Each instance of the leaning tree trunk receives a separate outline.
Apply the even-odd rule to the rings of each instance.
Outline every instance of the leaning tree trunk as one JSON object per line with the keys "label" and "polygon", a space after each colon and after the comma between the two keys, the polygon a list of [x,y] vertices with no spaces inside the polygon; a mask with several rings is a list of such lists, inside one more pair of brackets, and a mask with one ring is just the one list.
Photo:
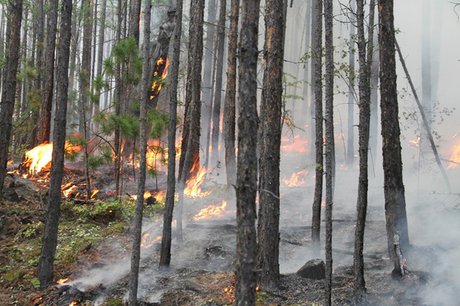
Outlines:
{"label": "leaning tree trunk", "polygon": [[150,101],[148,92],[150,76],[148,61],[150,50],[150,31],[151,9],[151,2],[146,0],[144,7],[144,21],[145,25],[144,34],[144,56],[142,96],[140,101],[139,128],[139,160],[139,169],[138,184],[135,214],[133,224],[133,247],[131,257],[131,268],[129,278],[129,298],[128,305],[133,306],[137,306],[137,297],[139,272],[141,249],[141,240],[142,224],[144,197],[146,177],[146,164],[147,142],[148,138],[147,133],[147,101]]}
{"label": "leaning tree trunk", "polygon": [[58,64],[56,74],[57,79],[56,94],[56,108],[54,124],[53,147],[50,185],[49,190],[49,198],[46,217],[46,220],[38,269],[38,277],[40,281],[40,285],[43,289],[53,281],[53,267],[57,243],[61,196],[61,186],[64,169],[64,152],[66,132],[66,118],[68,95],[68,87],[69,79],[68,74],[71,31],[72,0],[63,0],[61,8],[60,35],[57,56]]}
{"label": "leaning tree trunk", "polygon": [[255,271],[256,249],[256,228],[255,230],[257,179],[257,156],[256,152],[257,144],[257,98],[257,78],[258,36],[259,0],[253,1],[244,1],[242,8],[242,25],[240,35],[239,98],[238,135],[237,180],[236,194],[237,198],[237,244],[236,273],[237,277],[236,286],[236,305],[255,305],[255,296],[256,282]]}
{"label": "leaning tree trunk", "polygon": [[9,1],[8,13],[9,11],[9,21],[7,27],[7,40],[8,44],[6,62],[6,66],[4,69],[4,73],[0,113],[0,199],[2,196],[2,192],[6,171],[8,156],[8,150],[11,136],[12,124],[12,120],[14,109],[17,80],[17,74],[20,50],[20,40],[22,16],[23,2],[22,0]]}
{"label": "leaning tree trunk", "polygon": [[261,124],[262,140],[260,156],[259,208],[258,227],[258,267],[261,271],[260,280],[262,286],[266,288],[277,288],[279,284],[279,238],[280,194],[279,188],[281,131],[282,127],[283,81],[282,83],[283,70],[285,13],[284,0],[267,0],[265,11],[265,72],[261,108]]}
{"label": "leaning tree trunk", "polygon": [[322,18],[323,4],[322,0],[313,0],[312,15],[312,80],[314,104],[315,130],[315,183],[314,196],[312,208],[312,229],[311,236],[314,251],[319,255],[320,245],[321,208],[323,183],[323,105],[322,101],[323,97],[322,80]]}
{"label": "leaning tree trunk", "polygon": [[237,61],[236,57],[237,49],[239,13],[239,0],[231,0],[231,5],[230,28],[228,42],[227,76],[226,92],[224,110],[224,129],[225,151],[225,163],[227,179],[227,189],[236,184],[236,168],[235,145],[235,138],[236,90],[237,66]]}
{"label": "leaning tree trunk", "polygon": [[373,32],[374,22],[375,0],[371,0],[370,5],[367,54],[366,53],[366,45],[364,19],[364,0],[357,0],[357,17],[358,39],[359,65],[359,177],[357,207],[357,218],[355,230],[355,238],[354,259],[353,263],[354,269],[354,292],[357,303],[362,303],[365,291],[364,266],[363,252],[364,242],[364,235],[368,202],[368,156],[370,124],[370,113],[371,96],[370,81],[373,52]]}
{"label": "leaning tree trunk", "polygon": [[46,48],[45,55],[45,68],[44,73],[45,81],[43,87],[43,91],[39,122],[38,124],[37,141],[38,144],[49,142],[51,130],[51,116],[54,86],[54,74],[55,52],[57,24],[58,10],[58,0],[49,0],[49,7],[47,23]]}
{"label": "leaning tree trunk", "polygon": [[324,0],[324,7],[325,35],[325,64],[326,68],[325,81],[325,126],[326,146],[325,150],[326,166],[326,177],[325,181],[326,185],[326,235],[325,244],[326,276],[325,305],[332,305],[332,264],[333,260],[332,255],[332,219],[333,197],[334,165],[334,138],[333,115],[334,76],[333,47],[333,0]]}
{"label": "leaning tree trunk", "polygon": [[406,211],[405,192],[403,181],[400,135],[400,130],[398,114],[398,100],[396,78],[395,51],[395,37],[393,7],[393,0],[379,0],[379,29],[380,61],[381,65],[380,76],[381,106],[381,124],[383,143],[383,160],[384,182],[385,206],[386,225],[389,254],[394,263],[394,275],[403,275],[402,263],[393,244],[399,241],[399,249],[406,252],[409,247],[409,237]]}
{"label": "leaning tree trunk", "polygon": [[176,7],[176,22],[173,39],[173,52],[171,62],[170,75],[171,77],[169,111],[168,142],[168,167],[167,182],[166,205],[163,220],[163,231],[160,258],[160,266],[169,266],[171,259],[172,224],[174,205],[175,188],[176,150],[175,145],[176,139],[177,117],[178,87],[180,56],[180,49],[182,26],[182,20],[183,0],[177,0]]}
{"label": "leaning tree trunk", "polygon": [[211,147],[211,163],[212,167],[216,167],[219,162],[219,143],[221,111],[222,95],[222,82],[224,62],[225,32],[226,10],[226,0],[220,0],[220,7],[218,27],[217,36],[217,44],[216,69],[215,92],[213,101],[212,120]]}

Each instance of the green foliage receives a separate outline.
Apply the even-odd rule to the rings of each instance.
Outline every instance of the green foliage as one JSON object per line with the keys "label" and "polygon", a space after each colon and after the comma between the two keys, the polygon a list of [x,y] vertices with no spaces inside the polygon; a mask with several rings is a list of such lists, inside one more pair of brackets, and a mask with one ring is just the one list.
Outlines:
{"label": "green foliage", "polygon": [[141,78],[142,74],[143,60],[139,53],[139,49],[136,40],[132,37],[128,38],[120,41],[113,46],[112,51],[112,57],[115,64],[124,64],[128,66],[123,77],[125,81],[131,84],[138,84]]}
{"label": "green foliage", "polygon": [[29,239],[38,237],[40,235],[44,228],[44,224],[41,222],[36,222],[26,225],[25,229],[20,233],[21,237],[25,239]]}
{"label": "green foliage", "polygon": [[155,138],[160,138],[164,132],[167,128],[168,127],[169,117],[168,113],[164,112],[154,109],[148,113],[148,122],[151,127],[150,130],[150,137]]}
{"label": "green foliage", "polygon": [[106,135],[110,135],[117,127],[119,128],[122,136],[132,138],[137,137],[139,133],[139,122],[137,118],[130,114],[117,115],[113,114],[106,115],[101,113],[96,119],[101,125],[102,132]]}
{"label": "green foliage", "polygon": [[123,306],[124,304],[122,299],[118,298],[111,298],[107,299],[104,303],[105,306]]}
{"label": "green foliage", "polygon": [[40,286],[40,282],[38,278],[37,277],[33,277],[35,278],[32,278],[30,282],[31,282],[32,286],[36,289],[38,289]]}

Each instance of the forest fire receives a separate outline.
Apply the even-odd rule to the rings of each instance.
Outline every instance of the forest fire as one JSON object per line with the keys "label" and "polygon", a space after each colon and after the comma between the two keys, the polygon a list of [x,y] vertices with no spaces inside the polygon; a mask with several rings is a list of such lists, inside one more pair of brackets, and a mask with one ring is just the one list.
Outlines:
{"label": "forest fire", "polygon": [[[28,170],[28,175],[33,176],[43,171],[49,171],[51,164],[53,147],[53,143],[45,143],[37,146],[30,150],[25,153],[25,160],[23,163],[24,167]],[[72,154],[77,153],[81,151],[81,146],[76,145],[66,142],[65,145],[65,150],[66,154]]]}
{"label": "forest fire", "polygon": [[448,167],[450,169],[458,167],[460,164],[460,142],[457,142],[454,146],[451,153],[449,160],[450,161]]}
{"label": "forest fire", "polygon": [[282,181],[286,186],[291,187],[295,187],[304,186],[306,182],[305,183],[305,178],[308,173],[308,170],[306,169],[304,170],[303,170],[293,173],[289,179],[283,179],[283,181]]}
{"label": "forest fire", "polygon": [[150,233],[144,233],[141,238],[141,247],[144,248],[148,248],[152,247],[155,243],[161,241],[162,237],[161,235],[154,238],[151,237]]}
{"label": "forest fire", "polygon": [[283,136],[281,139],[281,151],[284,153],[292,153],[303,154],[307,153],[308,145],[308,139],[304,138],[299,135],[296,135],[292,138]]}
{"label": "forest fire", "polygon": [[196,221],[208,219],[213,218],[221,218],[223,215],[227,207],[227,202],[223,201],[221,204],[208,206],[200,210],[193,218]]}
{"label": "forest fire", "polygon": [[202,167],[194,177],[190,178],[187,182],[186,189],[185,187],[184,194],[190,197],[197,198],[204,197],[210,194],[210,192],[208,192],[202,191],[201,187],[205,180],[207,171],[206,168]]}
{"label": "forest fire", "polygon": [[158,95],[160,92],[163,85],[163,83],[166,78],[168,74],[168,68],[170,63],[169,58],[164,58],[160,56],[156,61],[155,64],[152,75],[153,82],[151,87],[150,94],[150,100],[154,100]]}
{"label": "forest fire", "polygon": [[57,280],[57,282],[56,283],[61,285],[64,284],[69,281],[69,278],[65,278]]}

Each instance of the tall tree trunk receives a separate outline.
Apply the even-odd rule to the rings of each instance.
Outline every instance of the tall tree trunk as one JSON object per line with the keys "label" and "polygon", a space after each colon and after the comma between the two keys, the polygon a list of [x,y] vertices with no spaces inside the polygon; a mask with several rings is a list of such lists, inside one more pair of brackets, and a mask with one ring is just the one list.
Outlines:
{"label": "tall tree trunk", "polygon": [[190,11],[191,16],[189,37],[190,37],[188,60],[189,67],[188,68],[186,90],[186,112],[185,116],[181,150],[181,155],[179,167],[179,180],[178,184],[179,200],[177,212],[177,225],[178,239],[182,240],[182,217],[183,197],[186,181],[193,175],[192,171],[198,171],[200,158],[199,153],[201,106],[201,78],[203,47],[203,24],[204,2],[199,0],[192,0]]}
{"label": "tall tree trunk", "polygon": [[375,48],[372,57],[370,87],[371,85],[371,101],[370,136],[370,155],[372,159],[372,162],[374,162],[377,151],[377,141],[379,137],[378,132],[378,98],[379,68],[380,64],[379,57],[378,35],[378,31],[374,31],[373,44]]}
{"label": "tall tree trunk", "polygon": [[182,26],[182,20],[183,0],[177,0],[176,9],[176,22],[173,39],[173,52],[171,62],[170,75],[171,77],[169,111],[168,142],[168,167],[167,182],[166,205],[163,220],[163,231],[160,258],[160,266],[169,266],[171,259],[172,224],[174,205],[175,188],[176,150],[175,146],[176,140],[178,88],[179,73],[180,55],[180,49]]}
{"label": "tall tree trunk", "polygon": [[359,162],[359,177],[357,207],[357,218],[355,230],[354,264],[354,289],[357,304],[363,302],[365,289],[363,249],[364,245],[364,235],[368,202],[368,151],[369,145],[371,90],[370,85],[371,69],[373,53],[373,34],[374,22],[375,0],[371,0],[369,7],[368,45],[366,51],[366,45],[364,19],[364,0],[357,0],[357,17],[358,39],[359,65]]}
{"label": "tall tree trunk", "polygon": [[62,0],[59,43],[57,57],[58,64],[56,74],[57,79],[56,96],[56,109],[54,123],[53,146],[51,176],[49,191],[49,197],[45,227],[42,243],[42,247],[38,267],[38,277],[40,281],[40,285],[43,289],[53,281],[53,268],[58,236],[58,228],[60,212],[61,192],[61,186],[63,174],[64,162],[64,151],[66,132],[66,119],[69,75],[68,75],[71,32],[72,0]]}
{"label": "tall tree trunk", "polygon": [[[99,35],[98,46],[97,61],[96,77],[102,78],[103,59],[104,43],[105,38],[106,20],[107,4],[107,0],[102,0],[102,5],[100,13],[101,14],[99,24]],[[96,95],[94,103],[94,110],[93,114],[96,115],[99,113],[100,109],[101,89],[98,89]],[[95,125],[95,129],[98,130],[98,124],[96,120]]]}
{"label": "tall tree trunk", "polygon": [[[312,106],[310,105],[314,104],[313,97],[310,89],[311,85],[309,76],[311,75],[311,69],[310,60],[306,60],[304,63],[303,76],[303,89],[302,94],[304,101],[302,111],[302,116],[306,116],[305,117],[302,122],[305,122],[310,128],[312,139],[314,139],[314,122],[313,117],[308,115],[309,110]],[[306,0],[305,25],[305,53],[309,52],[311,47],[311,33],[312,29],[311,25],[312,21],[312,0]],[[314,143],[313,141],[309,141],[309,157],[313,162]]]}
{"label": "tall tree trunk", "polygon": [[213,86],[214,82],[213,77],[215,69],[214,68],[214,57],[215,41],[217,8],[217,4],[216,0],[208,0],[208,8],[207,21],[206,34],[204,50],[204,68],[203,75],[202,98],[203,101],[201,109],[202,115],[202,122],[201,126],[202,130],[200,142],[205,146],[204,166],[207,167],[209,162],[209,138],[211,126],[212,101],[213,95]]}
{"label": "tall tree trunk", "polygon": [[147,103],[150,99],[148,92],[150,77],[149,65],[150,43],[150,36],[151,6],[151,1],[145,1],[144,8],[144,50],[143,54],[144,58],[143,73],[142,95],[140,102],[139,129],[139,152],[140,154],[138,184],[135,214],[133,224],[133,247],[131,257],[131,263],[129,293],[129,300],[128,304],[131,306],[137,306],[137,301],[138,284],[141,248],[142,221],[146,175],[146,164],[147,142],[148,138],[147,133]]}
{"label": "tall tree trunk", "polygon": [[45,63],[43,91],[39,122],[38,124],[37,143],[41,144],[50,141],[51,127],[51,115],[53,98],[54,88],[54,66],[55,60],[56,38],[58,11],[58,0],[49,0],[49,8],[47,22],[46,50],[45,53]]}
{"label": "tall tree trunk", "polygon": [[280,145],[281,141],[283,92],[282,82],[284,54],[285,0],[267,0],[265,10],[265,73],[261,109],[261,123],[262,137],[260,162],[259,202],[258,229],[258,266],[261,271],[260,279],[262,287],[275,288],[279,286],[279,238],[280,194],[279,190],[280,158]]}
{"label": "tall tree trunk", "polygon": [[139,40],[140,34],[139,26],[141,7],[141,0],[130,0],[129,21],[128,36],[132,38],[133,36],[136,41],[138,45],[139,44]]}
{"label": "tall tree trunk", "polygon": [[19,61],[20,49],[20,40],[22,16],[23,2],[22,0],[9,1],[8,13],[9,17],[7,28],[7,37],[8,45],[6,59],[6,66],[4,70],[3,86],[2,91],[0,113],[0,198],[2,197],[2,193],[5,176],[8,157],[8,151],[10,142],[12,127],[12,119],[14,110],[17,79],[17,73]]}
{"label": "tall tree trunk", "polygon": [[219,164],[219,143],[221,111],[222,95],[222,82],[224,62],[225,32],[226,12],[227,0],[220,0],[219,18],[217,34],[217,40],[216,71],[215,92],[213,101],[212,124],[211,147],[211,164],[213,168]]}
{"label": "tall tree trunk", "polygon": [[[76,77],[75,75],[76,69],[78,72],[77,65],[77,56],[79,49],[80,27],[81,22],[82,18],[82,8],[80,5],[80,9],[75,9],[72,18],[71,51],[70,55],[69,74],[69,95],[70,93],[69,101],[67,119],[71,125],[78,122],[79,113],[78,111],[79,102],[76,96],[75,85],[74,85]],[[74,7],[76,8],[79,2],[74,0]]]}
{"label": "tall tree trunk", "polygon": [[333,35],[333,0],[324,0],[324,7],[325,35],[325,67],[326,71],[325,78],[325,131],[326,145],[325,149],[326,175],[325,181],[326,185],[326,231],[325,248],[326,270],[326,278],[325,305],[331,306],[332,302],[332,270],[333,266],[332,249],[332,220],[333,198],[334,166],[334,139],[333,102],[334,88]]}
{"label": "tall tree trunk", "polygon": [[400,130],[398,114],[398,102],[396,78],[395,51],[395,38],[393,8],[393,0],[379,0],[379,25],[380,65],[381,117],[383,145],[383,159],[384,181],[385,207],[386,224],[388,244],[390,256],[394,263],[394,275],[402,275],[401,263],[393,245],[399,239],[399,246],[402,251],[406,251],[409,246],[409,239],[406,209],[404,184],[403,182],[401,148],[400,137]]}
{"label": "tall tree trunk", "polygon": [[258,36],[259,0],[253,1],[243,1],[242,10],[242,23],[240,35],[239,97],[238,118],[238,147],[237,170],[237,186],[236,190],[237,200],[237,252],[236,273],[237,277],[236,288],[236,305],[255,305],[255,296],[256,282],[255,271],[256,249],[256,228],[255,230],[257,179],[257,156],[256,152],[257,144],[257,105],[257,78]]}
{"label": "tall tree trunk", "polygon": [[320,245],[321,210],[323,182],[323,114],[322,64],[322,24],[323,0],[313,0],[312,15],[312,87],[314,102],[314,109],[315,129],[315,181],[314,196],[312,208],[312,229],[311,236],[314,251],[319,255]]}
{"label": "tall tree trunk", "polygon": [[351,13],[350,22],[349,50],[349,67],[348,90],[348,110],[347,139],[346,162],[349,168],[352,169],[354,160],[354,120],[355,102],[356,104],[355,95],[355,57],[354,44],[356,32],[355,23],[355,12],[356,8],[355,1],[351,1],[350,6]]}
{"label": "tall tree trunk", "polygon": [[227,69],[227,77],[226,92],[224,110],[224,128],[225,150],[225,163],[227,179],[227,187],[230,188],[231,186],[236,184],[236,168],[235,145],[236,95],[237,63],[237,59],[236,55],[237,51],[238,37],[239,7],[239,0],[231,0],[231,5],[230,28],[228,42]]}

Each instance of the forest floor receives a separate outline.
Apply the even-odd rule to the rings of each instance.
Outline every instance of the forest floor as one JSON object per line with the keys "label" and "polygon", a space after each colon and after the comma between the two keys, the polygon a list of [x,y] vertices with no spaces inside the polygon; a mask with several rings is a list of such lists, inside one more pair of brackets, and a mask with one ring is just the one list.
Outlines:
{"label": "forest floor", "polygon": [[[134,210],[134,200],[126,198],[123,202],[105,201],[85,204],[68,201],[63,204],[59,234],[59,244],[56,256],[55,281],[63,283],[54,285],[45,291],[38,291],[39,282],[35,276],[44,221],[44,207],[40,189],[26,179],[14,187],[18,197],[17,201],[3,201],[0,207],[0,300],[2,305],[122,305],[127,296],[127,275],[129,271],[130,237],[130,220]],[[214,193],[204,198],[189,199],[186,204],[184,242],[173,244],[171,269],[167,270],[158,269],[161,228],[162,204],[146,205],[139,293],[140,305],[231,305],[234,299],[235,278],[234,273],[236,223],[234,216],[234,201],[230,199],[226,212],[203,219],[195,217],[202,208],[213,206],[224,198],[224,187],[213,184],[206,187]],[[366,305],[454,305],[460,296],[457,263],[458,247],[450,245],[459,238],[452,233],[441,239],[429,229],[432,237],[424,237],[426,243],[415,245],[407,255],[410,274],[402,280],[392,280],[390,262],[387,255],[385,225],[381,207],[382,198],[375,202],[371,196],[366,233],[365,253],[367,296]],[[312,194],[304,188],[283,188],[282,193],[283,205],[281,219],[280,248],[281,287],[275,291],[260,290],[257,294],[258,305],[321,305],[324,291],[324,280],[305,279],[295,273],[305,262],[312,258],[310,239],[310,227],[304,224],[309,213],[299,205],[305,194]],[[353,305],[351,260],[353,251],[354,211],[348,203],[354,195],[343,196],[336,199],[334,215],[334,254],[333,305]],[[417,222],[423,224],[423,216],[449,224],[460,217],[460,199],[448,200],[433,195],[423,200],[428,203],[441,202],[441,209],[430,206],[417,210],[421,217]],[[446,214],[452,219],[443,219]],[[439,230],[443,230],[442,226],[436,225]],[[441,211],[443,216],[435,217]]]}

